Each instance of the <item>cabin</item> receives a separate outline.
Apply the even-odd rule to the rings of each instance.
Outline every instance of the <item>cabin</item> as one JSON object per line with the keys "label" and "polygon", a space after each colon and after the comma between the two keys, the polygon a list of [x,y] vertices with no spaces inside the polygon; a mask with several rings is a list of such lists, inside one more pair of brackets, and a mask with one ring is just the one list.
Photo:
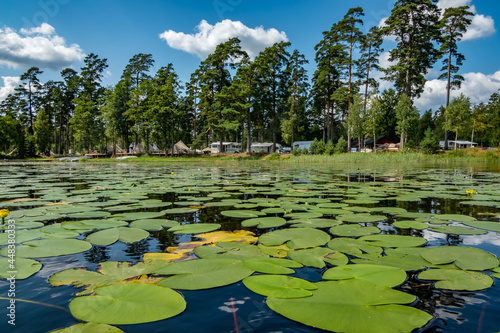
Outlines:
{"label": "cabin", "polygon": [[[458,141],[452,140],[448,140],[448,149],[454,149],[455,147],[455,141],[457,149],[461,149],[472,148],[477,147],[478,143],[476,143],[468,141],[456,140]],[[443,149],[444,149],[445,143],[445,141],[440,141],[440,148]]]}
{"label": "cabin", "polygon": [[241,152],[241,143],[233,142],[223,142],[222,146],[222,150],[220,147],[220,142],[213,142],[215,143],[211,143],[210,147],[211,151],[212,154],[221,153],[237,153]]}
{"label": "cabin", "polygon": [[[272,153],[273,151],[273,143],[252,143],[251,146],[251,152],[256,153],[264,152],[267,153]],[[277,143],[276,146],[276,151],[280,151],[281,149],[281,145]]]}
{"label": "cabin", "polygon": [[[375,141],[375,147],[377,148],[383,146],[381,145],[389,144],[393,144],[397,143],[395,142],[388,137],[389,136],[381,135],[383,136],[378,136]],[[374,142],[373,138],[370,138],[364,142],[364,146],[369,148],[373,148]]]}

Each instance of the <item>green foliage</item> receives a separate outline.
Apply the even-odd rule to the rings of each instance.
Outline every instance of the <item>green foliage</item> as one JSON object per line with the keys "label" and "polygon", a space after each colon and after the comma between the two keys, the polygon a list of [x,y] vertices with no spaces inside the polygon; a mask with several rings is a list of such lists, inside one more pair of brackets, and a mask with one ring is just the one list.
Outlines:
{"label": "green foliage", "polygon": [[323,141],[318,140],[315,138],[311,144],[309,150],[311,154],[316,155],[321,155],[323,154],[325,150],[325,146],[323,142]]}
{"label": "green foliage", "polygon": [[333,155],[335,152],[335,148],[331,141],[330,142],[329,140],[325,146],[324,154],[329,155]]}
{"label": "green foliage", "polygon": [[[470,98],[466,97],[463,93],[458,97],[454,98],[450,104],[445,110],[445,114],[447,121],[443,125],[443,129],[455,132],[455,140],[458,140],[459,135],[463,133],[469,124],[471,119],[471,105]],[[456,143],[454,148],[457,149]]]}
{"label": "green foliage", "polygon": [[300,149],[299,149],[295,147],[294,147],[291,152],[292,155],[295,156],[299,156],[301,153]]}
{"label": "green foliage", "polygon": [[433,132],[430,127],[425,131],[424,138],[420,141],[420,146],[425,154],[434,154],[440,147],[439,148],[439,143],[435,137],[434,133]]}
{"label": "green foliage", "polygon": [[335,149],[335,153],[343,153],[347,152],[347,141],[342,137],[340,137],[336,145]]}
{"label": "green foliage", "polygon": [[48,115],[45,109],[42,109],[38,114],[35,121],[34,126],[34,135],[36,144],[38,151],[46,155],[50,155],[50,145],[52,141],[52,134],[53,132],[50,127],[50,120]]}

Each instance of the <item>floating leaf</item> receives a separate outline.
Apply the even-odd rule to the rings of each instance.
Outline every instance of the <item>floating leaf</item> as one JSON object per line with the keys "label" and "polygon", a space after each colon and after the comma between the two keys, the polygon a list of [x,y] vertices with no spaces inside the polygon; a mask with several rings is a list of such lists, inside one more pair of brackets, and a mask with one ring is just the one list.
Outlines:
{"label": "floating leaf", "polygon": [[276,217],[263,217],[259,218],[254,218],[242,221],[241,225],[244,227],[255,227],[255,226],[259,228],[272,228],[281,226],[286,224],[287,222],[284,218]]}
{"label": "floating leaf", "polygon": [[104,324],[92,323],[81,323],[69,327],[49,332],[52,333],[123,333],[123,331],[116,327]]}
{"label": "floating leaf", "polygon": [[457,222],[471,222],[476,220],[476,218],[470,216],[458,214],[438,214],[434,215],[435,220],[436,219],[445,220],[449,220]]}
{"label": "floating leaf", "polygon": [[433,264],[438,265],[453,263],[463,270],[471,270],[478,271],[490,269],[497,267],[500,263],[497,257],[489,253],[479,249],[469,247],[457,246],[440,246],[442,247],[426,248],[421,253],[422,257]]}
{"label": "floating leaf", "polygon": [[137,228],[150,231],[158,231],[163,229],[164,228],[169,228],[174,227],[179,225],[179,223],[175,221],[166,219],[146,219],[142,220],[137,220],[130,223],[130,227],[135,228]]}
{"label": "floating leaf", "polygon": [[206,289],[224,286],[238,282],[253,273],[252,270],[244,266],[241,260],[217,258],[211,259],[202,259],[173,263],[169,266],[159,270],[155,273],[162,275],[174,275],[159,282],[158,285],[175,289],[194,290]]}
{"label": "floating leaf", "polygon": [[358,256],[364,253],[377,254],[377,255],[382,253],[383,249],[380,247],[372,245],[371,244],[358,239],[346,238],[336,238],[328,242],[328,247],[334,250],[336,250],[349,255]]}
{"label": "floating leaf", "polygon": [[490,275],[492,276],[500,279],[500,267],[492,269],[494,272],[497,272]]}
{"label": "floating leaf", "polygon": [[441,289],[475,291],[485,289],[491,287],[493,283],[493,279],[487,275],[478,272],[450,269],[431,269],[420,273],[417,278],[424,280],[439,281],[435,283],[435,287]]}
{"label": "floating leaf", "polygon": [[224,216],[235,218],[254,218],[265,215],[265,213],[253,210],[225,210],[227,211],[223,211],[220,213]]}
{"label": "floating leaf", "polygon": [[[174,215],[181,214],[189,214],[197,212],[200,209],[188,207],[183,207],[181,208],[175,208],[164,210],[161,212],[162,214],[158,216],[162,216],[168,214],[176,214]],[[153,218],[151,217],[142,217],[145,218]]]}
{"label": "floating leaf", "polygon": [[323,274],[323,279],[328,280],[348,280],[363,281],[389,287],[395,287],[400,285],[405,282],[407,275],[403,269],[389,266],[366,264],[357,264],[355,265],[347,265],[335,267],[328,270]]}
{"label": "floating leaf", "polygon": [[361,240],[370,243],[371,245],[383,247],[413,247],[420,246],[426,243],[425,239],[421,237],[417,237],[397,235],[383,234],[385,235],[374,235],[364,236],[359,239]]}
{"label": "floating leaf", "polygon": [[252,244],[257,243],[258,239],[253,232],[242,230],[232,232],[230,231],[217,231],[213,232],[194,235],[194,237],[203,239],[202,243],[207,244],[211,243],[226,242],[238,242]]}
{"label": "floating leaf", "polygon": [[100,231],[91,234],[87,237],[87,241],[95,245],[106,246],[115,243],[116,241],[120,241],[124,243],[134,243],[142,240],[150,236],[148,231],[136,228],[120,227],[118,228],[113,228]]}
{"label": "floating leaf", "polygon": [[284,259],[273,258],[261,257],[256,257],[243,260],[243,264],[247,267],[254,271],[262,273],[271,274],[292,274],[296,272],[292,268],[300,268],[303,266],[301,264],[292,260]]}
{"label": "floating leaf", "polygon": [[411,220],[407,221],[398,221],[393,223],[394,226],[401,229],[408,229],[423,230],[429,228],[429,226],[425,223],[416,221],[412,221]]}
{"label": "floating leaf", "polygon": [[334,235],[346,237],[356,237],[377,234],[382,231],[378,228],[373,226],[367,227],[362,226],[358,224],[351,225],[341,225],[330,228],[330,232]]}
{"label": "floating leaf", "polygon": [[160,217],[166,215],[165,211],[161,211],[163,212],[141,212],[123,213],[112,215],[112,218],[115,218],[126,221],[131,221],[143,219],[152,219]]}
{"label": "floating leaf", "polygon": [[95,289],[95,296],[85,296],[76,298],[71,301],[70,306],[71,313],[78,319],[90,322],[120,325],[144,323],[161,320],[172,317],[179,314],[184,311],[186,307],[186,303],[182,296],[176,292],[170,289],[156,285],[140,284],[126,284],[124,285],[116,285],[101,287]]}
{"label": "floating leaf", "polygon": [[286,229],[269,232],[259,237],[259,242],[267,246],[274,246],[286,243],[287,246],[292,249],[297,249],[310,248],[324,245],[330,240],[330,236],[323,231],[311,228],[294,228],[292,229]]}
{"label": "floating leaf", "polygon": [[179,225],[175,227],[170,228],[169,230],[170,232],[174,232],[176,234],[189,234],[204,233],[216,230],[222,227],[221,226],[220,224],[212,223],[197,223],[195,224],[191,224]]}
{"label": "floating leaf", "polygon": [[302,213],[302,212],[300,213],[294,213],[286,214],[285,217],[288,217],[292,219],[306,219],[321,218],[323,215],[323,213],[315,212],[306,212]]}
{"label": "floating leaf", "polygon": [[255,257],[266,257],[266,255],[260,252],[258,248],[252,245],[243,243],[225,242],[221,242],[214,246],[204,246],[196,247],[195,251],[196,255],[202,258],[221,258],[240,259],[238,260],[245,259]]}
{"label": "floating leaf", "polygon": [[22,258],[15,258],[15,261],[8,258],[0,258],[0,277],[7,279],[11,277],[10,271],[15,271],[15,280],[21,280],[25,279],[38,272],[42,268],[42,264],[39,262],[34,260]]}
{"label": "floating leaf", "polygon": [[463,222],[465,225],[479,229],[487,230],[489,231],[500,232],[500,224],[499,222],[479,221],[475,221],[471,222]]}
{"label": "floating leaf", "polygon": [[349,214],[345,215],[337,216],[337,219],[343,221],[341,222],[358,223],[370,223],[383,221],[387,219],[387,217],[383,215],[360,214],[359,214]]}
{"label": "floating leaf", "polygon": [[[38,258],[51,257],[78,253],[86,251],[92,248],[92,245],[88,242],[75,239],[59,239],[49,239],[35,240],[23,243],[23,245],[16,246],[16,256],[26,258]],[[8,256],[8,248],[6,247],[0,249],[0,254],[3,256]]]}
{"label": "floating leaf", "polygon": [[250,276],[244,279],[243,282],[246,287],[256,293],[266,296],[286,299],[306,297],[313,295],[309,290],[316,290],[317,286],[310,282],[299,278],[280,275],[256,275],[254,276]]}
{"label": "floating leaf", "polygon": [[288,254],[290,258],[306,266],[321,268],[325,267],[326,263],[333,265],[346,265],[349,260],[345,255],[340,252],[333,250],[321,247],[317,247],[312,249],[306,249],[294,251],[290,251]]}
{"label": "floating leaf", "polygon": [[367,255],[357,255],[362,259],[353,259],[352,261],[357,264],[370,264],[390,266],[400,268],[406,271],[417,271],[433,265],[422,258],[420,254],[424,248],[420,248],[405,248],[385,249],[385,256],[365,254]]}
{"label": "floating leaf", "polygon": [[429,230],[435,232],[443,233],[447,234],[466,235],[480,235],[485,234],[488,232],[482,230],[478,230],[457,226],[434,226],[429,229]]}
{"label": "floating leaf", "polygon": [[291,249],[285,244],[284,244],[277,246],[266,246],[262,244],[258,244],[257,246],[260,252],[267,255],[280,258],[288,257],[288,253]]}
{"label": "floating leaf", "polygon": [[265,301],[271,309],[290,319],[300,322],[304,324],[326,330],[340,332],[378,332],[382,333],[410,332],[415,329],[423,326],[432,319],[431,315],[411,307],[400,305],[412,303],[417,297],[387,287],[365,282],[328,281],[316,283],[318,289],[314,291],[311,297],[292,299],[269,298]]}
{"label": "floating leaf", "polygon": [[291,227],[296,228],[330,228],[341,224],[341,222],[337,220],[331,219],[314,218],[312,219],[302,219],[290,220],[289,223],[291,223]]}
{"label": "floating leaf", "polygon": [[68,230],[73,230],[81,232],[113,228],[126,226],[129,224],[126,222],[113,219],[101,219],[99,220],[89,220],[71,221],[61,222],[61,228]]}

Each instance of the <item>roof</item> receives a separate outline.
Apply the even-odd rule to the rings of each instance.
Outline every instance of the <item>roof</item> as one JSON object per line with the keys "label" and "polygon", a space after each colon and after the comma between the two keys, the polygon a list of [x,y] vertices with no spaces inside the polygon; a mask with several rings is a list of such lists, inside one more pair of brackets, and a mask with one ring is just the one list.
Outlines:
{"label": "roof", "polygon": [[173,149],[174,153],[187,153],[191,151],[189,147],[184,144],[182,140],[180,140],[174,145]]}
{"label": "roof", "polygon": [[[455,144],[455,142],[459,145],[477,145],[478,143],[473,142],[469,141],[457,140],[458,141],[452,140],[448,140],[448,144]],[[444,145],[445,141],[440,141],[440,144],[443,145]]]}
{"label": "roof", "polygon": [[[237,145],[241,145],[241,143],[235,142],[223,142],[223,146],[234,144]],[[219,142],[214,142],[210,144],[212,145],[210,146],[217,146],[221,143]]]}

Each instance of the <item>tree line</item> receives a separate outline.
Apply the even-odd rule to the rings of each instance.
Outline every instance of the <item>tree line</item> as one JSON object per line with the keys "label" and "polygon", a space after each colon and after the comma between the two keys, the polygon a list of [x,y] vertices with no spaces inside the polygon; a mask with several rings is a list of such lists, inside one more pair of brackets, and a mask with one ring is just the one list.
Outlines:
{"label": "tree line", "polygon": [[[87,55],[79,72],[69,68],[61,70],[61,80],[41,83],[38,77],[43,73],[38,67],[31,67],[20,77],[22,84],[0,104],[0,151],[7,153],[16,147],[18,156],[33,156],[35,152],[65,154],[71,151],[104,150],[110,145],[126,148],[133,142],[142,142],[147,150],[154,141],[161,150],[171,147],[180,139],[196,148],[204,148],[211,142],[233,141],[242,142],[243,149],[250,152],[251,142],[273,141],[274,151],[278,142],[288,145],[295,141],[317,139],[329,147],[345,141],[349,152],[353,141],[362,142],[364,138],[385,135],[408,147],[449,138],[481,141],[482,145],[497,146],[500,141],[500,93],[494,93],[488,102],[474,105],[464,95],[451,99],[451,91],[460,87],[463,80],[459,70],[465,59],[458,49],[458,44],[471,22],[471,13],[468,6],[448,8],[442,12],[432,0],[397,0],[384,26],[371,28],[368,33],[362,33],[364,11],[361,7],[351,8],[340,21],[333,24],[314,48],[316,68],[310,80],[305,66],[309,61],[288,42],[280,42],[266,48],[253,59],[241,48],[240,40],[236,37],[218,45],[190,76],[190,81],[182,84],[171,63],[151,73],[155,61],[151,54],[138,53],[129,60],[118,83],[110,87],[103,87],[102,80],[108,61],[93,53]],[[419,113],[413,103],[424,91],[427,73],[438,61],[442,61],[441,76],[447,83],[447,98],[438,110]],[[385,37],[396,41],[396,46],[389,51],[390,66],[381,69],[378,62]],[[392,82],[393,88],[379,91],[380,81],[373,78],[375,70],[383,73],[382,79]]]}

